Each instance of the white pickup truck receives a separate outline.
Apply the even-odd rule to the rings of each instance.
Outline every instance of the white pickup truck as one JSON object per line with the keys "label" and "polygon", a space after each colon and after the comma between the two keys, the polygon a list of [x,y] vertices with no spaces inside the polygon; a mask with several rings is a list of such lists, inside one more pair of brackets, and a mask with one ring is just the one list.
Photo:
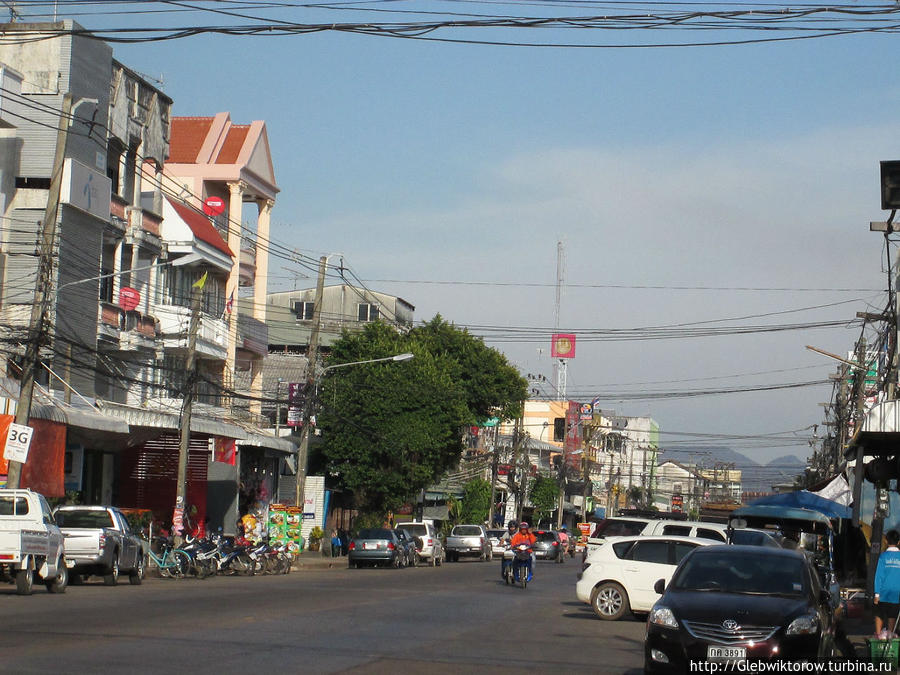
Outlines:
{"label": "white pickup truck", "polygon": [[68,583],[68,570],[65,558],[63,537],[55,521],[48,503],[42,495],[27,489],[1,489],[0,494],[0,567],[7,578],[14,578],[18,595],[31,595],[35,578],[41,579],[51,593],[63,593]]}

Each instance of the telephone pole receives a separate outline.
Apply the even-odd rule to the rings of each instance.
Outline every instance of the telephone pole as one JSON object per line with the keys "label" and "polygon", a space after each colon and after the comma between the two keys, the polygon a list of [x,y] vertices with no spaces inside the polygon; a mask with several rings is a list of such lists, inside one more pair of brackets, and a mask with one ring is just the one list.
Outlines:
{"label": "telephone pole", "polygon": [[181,543],[182,528],[178,526],[183,525],[186,495],[187,466],[189,453],[190,429],[192,418],[192,409],[196,376],[196,342],[199,325],[202,292],[208,275],[206,271],[201,278],[192,287],[191,315],[188,333],[188,343],[185,367],[186,379],[180,426],[179,458],[176,483],[176,498],[173,516],[173,529],[176,545]]}
{"label": "telephone pole", "polygon": [[[32,403],[35,377],[46,326],[46,320],[51,292],[53,261],[53,249],[56,236],[57,219],[69,121],[72,109],[73,99],[71,94],[67,93],[63,95],[62,107],[58,124],[56,146],[48,198],[42,223],[40,253],[34,301],[32,305],[25,353],[22,366],[22,377],[15,418],[15,424],[28,425]],[[9,461],[7,487],[19,488],[21,479],[22,463]]]}
{"label": "telephone pole", "polygon": [[295,493],[295,505],[303,510],[305,502],[305,481],[307,469],[312,401],[315,395],[317,359],[325,276],[327,267],[327,256],[321,256],[320,261],[314,302],[313,323],[307,355],[307,363],[305,379],[305,391],[302,420],[301,438],[298,453]]}

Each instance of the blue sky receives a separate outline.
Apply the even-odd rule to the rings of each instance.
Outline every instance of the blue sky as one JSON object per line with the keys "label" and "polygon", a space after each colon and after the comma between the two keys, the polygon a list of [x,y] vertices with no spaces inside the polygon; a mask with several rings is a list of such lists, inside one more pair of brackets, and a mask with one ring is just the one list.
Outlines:
{"label": "blue sky", "polygon": [[[897,53],[891,35],[868,35],[761,45],[667,49],[548,49],[458,45],[327,33],[279,38],[203,36],[178,41],[114,47],[116,58],[146,75],[162,76],[176,115],[208,115],[228,110],[235,121],[266,120],[280,192],[273,216],[273,239],[316,255],[341,251],[350,267],[373,288],[400,295],[414,304],[419,320],[439,313],[460,324],[553,326],[553,287],[430,285],[408,281],[555,282],[556,240],[566,241],[567,282],[606,285],[676,285],[884,289],[882,238],[868,231],[868,221],[881,219],[877,162],[896,157],[898,87],[887,72]],[[622,343],[582,342],[568,372],[570,392],[634,390],[626,385],[765,372],[752,378],[646,385],[659,389],[823,379],[837,364],[803,349],[808,343],[839,354],[851,349],[859,329],[831,329],[689,340]],[[561,313],[562,329],[644,326],[737,317],[857,299],[854,303],[751,321],[755,323],[849,319],[857,312],[884,304],[884,292],[693,291],[567,287]],[[665,430],[749,434],[802,429],[821,421],[830,386],[776,392],[654,401],[603,401],[602,406],[626,414],[651,414]],[[495,343],[525,372],[552,373],[548,337],[542,354],[535,344]],[[275,262],[270,290],[292,288],[291,272]],[[762,460],[805,448],[774,448],[748,453]],[[652,39],[708,37],[654,30]],[[631,40],[635,34],[604,35],[611,41]]]}

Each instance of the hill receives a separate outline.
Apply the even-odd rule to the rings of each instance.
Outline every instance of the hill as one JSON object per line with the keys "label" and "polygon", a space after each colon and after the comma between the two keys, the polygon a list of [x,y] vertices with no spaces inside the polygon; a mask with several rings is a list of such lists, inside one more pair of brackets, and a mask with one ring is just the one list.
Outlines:
{"label": "hill", "polygon": [[762,464],[726,446],[698,446],[696,447],[680,447],[676,449],[664,449],[660,456],[660,461],[673,460],[683,464],[695,464],[702,468],[711,468],[717,463],[733,464],[734,468],[742,471],[743,491],[771,491],[774,484],[783,483],[792,483],[797,475],[801,473],[806,465],[804,460],[794,455],[781,456]]}

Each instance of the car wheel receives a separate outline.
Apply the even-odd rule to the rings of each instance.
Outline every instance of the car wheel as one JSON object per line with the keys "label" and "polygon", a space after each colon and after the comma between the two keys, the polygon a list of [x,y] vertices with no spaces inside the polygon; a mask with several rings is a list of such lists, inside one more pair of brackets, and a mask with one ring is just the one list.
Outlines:
{"label": "car wheel", "polygon": [[64,593],[68,584],[69,572],[64,560],[61,556],[57,563],[57,575],[51,580],[45,582],[47,588],[50,593]]}
{"label": "car wheel", "polygon": [[119,568],[118,555],[116,552],[113,557],[111,565],[104,575],[103,578],[104,585],[110,586],[114,586],[117,584],[119,573]]}
{"label": "car wheel", "polygon": [[606,620],[617,620],[621,618],[628,609],[628,601],[627,594],[622,586],[614,582],[605,582],[593,590],[591,605],[596,615],[600,618]]}
{"label": "car wheel", "polygon": [[15,575],[16,587],[16,593],[19,595],[31,595],[33,588],[34,578],[34,574],[30,560],[25,569],[18,570]]}
{"label": "car wheel", "polygon": [[136,569],[133,570],[129,575],[129,583],[132,585],[141,585],[142,582],[145,575],[145,561],[143,555],[139,555]]}

